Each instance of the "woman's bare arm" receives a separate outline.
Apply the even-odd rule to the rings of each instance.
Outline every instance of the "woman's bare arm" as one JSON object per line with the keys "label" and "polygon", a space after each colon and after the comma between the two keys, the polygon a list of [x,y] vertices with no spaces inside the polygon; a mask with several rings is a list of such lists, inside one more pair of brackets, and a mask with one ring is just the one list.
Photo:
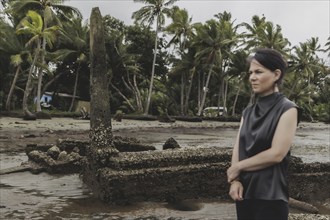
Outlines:
{"label": "woman's bare arm", "polygon": [[228,169],[227,173],[228,177],[228,181],[230,182],[237,178],[241,171],[254,171],[266,168],[277,163],[281,162],[287,154],[289,150],[295,134],[297,126],[297,115],[298,113],[296,108],[291,108],[282,115],[279,121],[274,135],[272,144],[271,148],[260,153],[254,156],[244,160],[235,163]]}
{"label": "woman's bare arm", "polygon": [[233,149],[231,163],[232,165],[238,162],[239,160],[239,152],[238,154],[239,150],[238,151],[239,147],[239,138],[241,127],[243,123],[243,118],[241,118],[239,129],[236,139]]}

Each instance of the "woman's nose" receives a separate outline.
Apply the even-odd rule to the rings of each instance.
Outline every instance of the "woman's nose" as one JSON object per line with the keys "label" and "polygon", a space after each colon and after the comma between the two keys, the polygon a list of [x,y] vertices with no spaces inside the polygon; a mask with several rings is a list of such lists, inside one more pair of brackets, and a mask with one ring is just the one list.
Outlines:
{"label": "woman's nose", "polygon": [[256,79],[255,74],[254,73],[250,73],[249,79],[252,81]]}

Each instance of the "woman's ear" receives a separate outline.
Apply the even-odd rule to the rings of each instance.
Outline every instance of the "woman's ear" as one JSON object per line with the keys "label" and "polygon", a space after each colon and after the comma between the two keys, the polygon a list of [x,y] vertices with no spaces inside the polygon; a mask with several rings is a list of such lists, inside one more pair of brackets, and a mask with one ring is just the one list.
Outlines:
{"label": "woman's ear", "polygon": [[277,69],[274,71],[276,81],[275,79],[275,83],[276,82],[281,78],[281,74],[282,74],[281,70]]}

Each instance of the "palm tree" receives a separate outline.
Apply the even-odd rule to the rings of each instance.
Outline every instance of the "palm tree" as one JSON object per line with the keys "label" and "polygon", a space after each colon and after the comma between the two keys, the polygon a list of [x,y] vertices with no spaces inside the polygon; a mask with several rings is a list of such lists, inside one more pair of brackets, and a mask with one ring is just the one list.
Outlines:
{"label": "palm tree", "polygon": [[[187,79],[183,82],[186,84],[183,86],[181,82],[181,84],[180,100],[182,104],[182,98],[184,98],[183,109],[181,107],[181,114],[186,115],[188,112],[188,105],[192,87],[194,81],[196,70],[197,68],[198,70],[198,66],[196,63],[196,56],[195,58],[196,51],[193,47],[189,47],[188,52],[188,53],[181,54],[183,55],[178,59],[176,59],[176,62],[173,62],[173,67],[170,71],[169,73],[169,77],[173,78],[181,75],[181,81],[182,83],[182,75],[185,75]],[[188,87],[185,89],[186,85]],[[181,93],[185,92],[185,94]],[[173,90],[173,85],[172,88]]]}
{"label": "palm tree", "polygon": [[214,71],[215,67],[222,70],[224,62],[223,62],[225,57],[229,51],[227,50],[228,46],[237,41],[236,37],[231,38],[227,38],[226,32],[222,32],[220,24],[216,20],[212,19],[207,21],[205,25],[200,26],[197,30],[197,37],[196,35],[195,43],[199,49],[196,55],[198,60],[203,60],[206,65],[208,69],[208,73],[207,75],[205,84],[203,86],[201,103],[198,109],[197,115],[200,116],[204,107],[205,102],[207,93],[209,89],[209,84],[211,76]]}
{"label": "palm tree", "polygon": [[305,100],[301,104],[307,111],[311,120],[313,120],[312,113],[312,97],[315,92],[315,86],[313,81],[317,74],[321,73],[323,66],[316,52],[321,51],[320,46],[318,42],[318,38],[312,38],[304,43],[300,43],[299,46],[295,46],[293,49],[292,61],[289,73],[290,74],[289,79],[290,79],[287,83],[286,87],[289,91],[288,92],[288,97],[290,98],[294,96],[296,100],[299,96],[301,100]]}
{"label": "palm tree", "polygon": [[241,25],[245,26],[248,31],[249,32],[245,34],[248,39],[246,42],[247,46],[247,49],[259,47],[262,47],[275,49],[281,52],[288,52],[288,48],[285,48],[290,45],[290,43],[287,38],[284,38],[283,36],[281,27],[279,25],[273,26],[275,25],[271,22],[265,20],[267,19],[263,16],[261,19],[259,16],[255,15],[252,19],[252,25],[245,23]]}
{"label": "palm tree", "polygon": [[[187,44],[188,40],[194,35],[194,31],[193,26],[191,23],[192,21],[192,17],[189,18],[187,10],[183,9],[183,10],[175,6],[174,8],[173,6],[173,14],[171,15],[172,21],[172,23],[164,29],[166,31],[173,36],[169,43],[168,44],[169,46],[174,44],[174,45],[178,44],[179,46],[178,45],[179,56],[183,57],[186,52]],[[187,71],[182,71],[181,74],[181,97],[180,101],[181,107],[181,115],[185,115],[185,107],[184,103],[185,97],[185,91],[187,75]]]}
{"label": "palm tree", "polygon": [[239,50],[232,54],[230,61],[228,69],[228,75],[232,77],[234,82],[233,85],[234,89],[232,90],[236,92],[234,97],[235,97],[231,107],[232,111],[231,116],[235,116],[236,112],[236,108],[238,100],[240,93],[250,94],[249,93],[250,90],[246,88],[247,83],[245,81],[247,74],[248,67],[246,62],[243,62],[247,59],[248,55],[246,51],[244,50]]}
{"label": "palm tree", "polygon": [[89,31],[89,27],[86,25],[82,25],[82,19],[78,17],[74,17],[69,21],[63,23],[63,28],[60,37],[61,47],[65,47],[65,49],[60,49],[50,54],[54,60],[61,61],[70,60],[77,64],[77,68],[75,72],[75,81],[73,91],[73,95],[69,109],[69,112],[73,110],[77,90],[79,75],[82,64],[88,63],[89,59],[88,51]]}
{"label": "palm tree", "polygon": [[30,53],[29,52],[29,51],[25,49],[23,43],[22,45],[22,41],[19,40],[17,35],[16,35],[14,27],[13,27],[6,23],[1,18],[0,23],[0,51],[10,55],[11,65],[13,65],[16,69],[14,77],[10,87],[10,89],[7,97],[5,109],[9,111],[10,110],[10,106],[11,100],[14,90],[19,74],[21,70],[21,65],[24,61],[25,57],[29,58]]}
{"label": "palm tree", "polygon": [[108,15],[103,18],[105,24],[106,36],[106,44],[107,52],[109,59],[109,63],[111,70],[111,74],[110,86],[118,93],[114,93],[115,95],[118,94],[124,100],[124,104],[127,104],[132,111],[136,112],[143,113],[142,97],[140,92],[138,83],[141,69],[138,59],[141,55],[134,54],[129,52],[130,46],[132,46],[131,41],[127,36],[128,29],[123,22]]}
{"label": "palm tree", "polygon": [[42,64],[41,65],[37,63],[41,53],[41,39],[45,39],[50,47],[52,47],[53,43],[56,39],[55,32],[60,28],[57,26],[53,26],[43,30],[43,21],[41,16],[37,12],[33,11],[28,11],[26,17],[22,20],[17,28],[16,33],[31,36],[30,40],[26,44],[27,47],[31,46],[34,50],[34,57],[29,71],[28,80],[26,84],[26,88],[24,93],[23,104],[23,110],[27,115],[31,115],[31,113],[28,109],[27,102],[28,97],[31,91],[32,74],[37,68],[38,70],[36,75],[43,74],[40,72]]}
{"label": "palm tree", "polygon": [[[330,38],[329,36],[325,45],[326,49],[325,48],[323,52],[328,52],[328,57],[330,57]],[[329,64],[330,66],[330,63]]]}
{"label": "palm tree", "polygon": [[165,15],[169,16],[171,14],[171,10],[167,7],[175,3],[178,0],[134,0],[134,2],[141,2],[146,4],[148,5],[141,8],[141,9],[133,13],[132,18],[136,20],[137,22],[141,22],[141,24],[146,24],[150,27],[156,19],[156,31],[154,49],[153,53],[154,53],[151,75],[149,88],[147,100],[144,114],[147,115],[149,111],[150,101],[151,101],[151,97],[153,86],[155,68],[156,60],[158,45],[158,35],[161,29],[165,22]]}
{"label": "palm tree", "polygon": [[[61,26],[61,20],[68,20],[69,16],[74,14],[81,18],[82,16],[78,9],[70,6],[62,5],[65,0],[25,0],[23,1],[19,0],[15,0],[9,3],[10,6],[8,10],[12,12],[14,16],[20,20],[25,15],[28,10],[33,10],[39,12],[43,19],[43,30],[47,29],[48,25],[52,23]],[[37,112],[41,111],[40,101],[41,95],[41,90],[43,74],[41,69],[39,69],[38,80],[37,99],[37,103],[36,108]],[[47,40],[42,38],[42,45],[41,62],[45,67],[45,56]]]}
{"label": "palm tree", "polygon": [[221,41],[220,37],[220,33],[217,22],[214,20],[210,20],[204,25],[200,27],[202,28],[197,29],[196,43],[198,46],[197,59],[203,60],[209,70],[207,76],[205,84],[203,86],[201,103],[198,107],[198,111],[197,115],[200,116],[204,107],[207,91],[208,93],[209,88],[208,88],[212,72],[215,66],[216,61],[220,60],[222,55],[221,53],[220,46]]}
{"label": "palm tree", "polygon": [[[222,39],[231,39],[219,49],[223,50],[222,51],[223,56],[221,61],[220,59],[219,75],[220,87],[218,95],[218,107],[222,106],[224,110],[223,115],[227,115],[227,99],[229,80],[230,78],[227,73],[229,64],[231,61],[233,54],[242,35],[238,34],[237,31],[240,25],[234,25],[234,21],[230,20],[232,19],[231,13],[225,11],[214,16],[218,19],[219,24],[219,28],[221,31]],[[222,99],[222,105],[221,102],[221,97]]]}

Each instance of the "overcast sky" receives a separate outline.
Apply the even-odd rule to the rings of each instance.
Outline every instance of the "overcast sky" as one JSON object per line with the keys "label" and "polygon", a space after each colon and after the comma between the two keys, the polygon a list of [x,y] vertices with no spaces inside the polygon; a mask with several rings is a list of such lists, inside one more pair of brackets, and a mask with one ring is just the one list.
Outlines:
{"label": "overcast sky", "polygon": [[[189,16],[193,18],[193,22],[203,22],[212,18],[216,14],[226,11],[231,13],[233,19],[236,19],[236,24],[243,22],[251,23],[252,15],[265,16],[267,20],[272,22],[281,26],[284,37],[288,38],[292,45],[296,45],[300,42],[304,42],[312,37],[318,37],[323,47],[330,34],[330,0],[304,0],[300,1],[296,0],[287,1],[283,0],[233,0],[229,1],[221,0],[179,0],[174,4],[182,8],[187,9]],[[64,3],[73,6],[79,9],[83,15],[85,19],[89,19],[92,7],[99,7],[103,16],[108,14],[118,19],[123,21],[128,25],[133,23],[131,17],[132,13],[140,9],[145,4],[136,3],[132,0],[71,0]]]}

